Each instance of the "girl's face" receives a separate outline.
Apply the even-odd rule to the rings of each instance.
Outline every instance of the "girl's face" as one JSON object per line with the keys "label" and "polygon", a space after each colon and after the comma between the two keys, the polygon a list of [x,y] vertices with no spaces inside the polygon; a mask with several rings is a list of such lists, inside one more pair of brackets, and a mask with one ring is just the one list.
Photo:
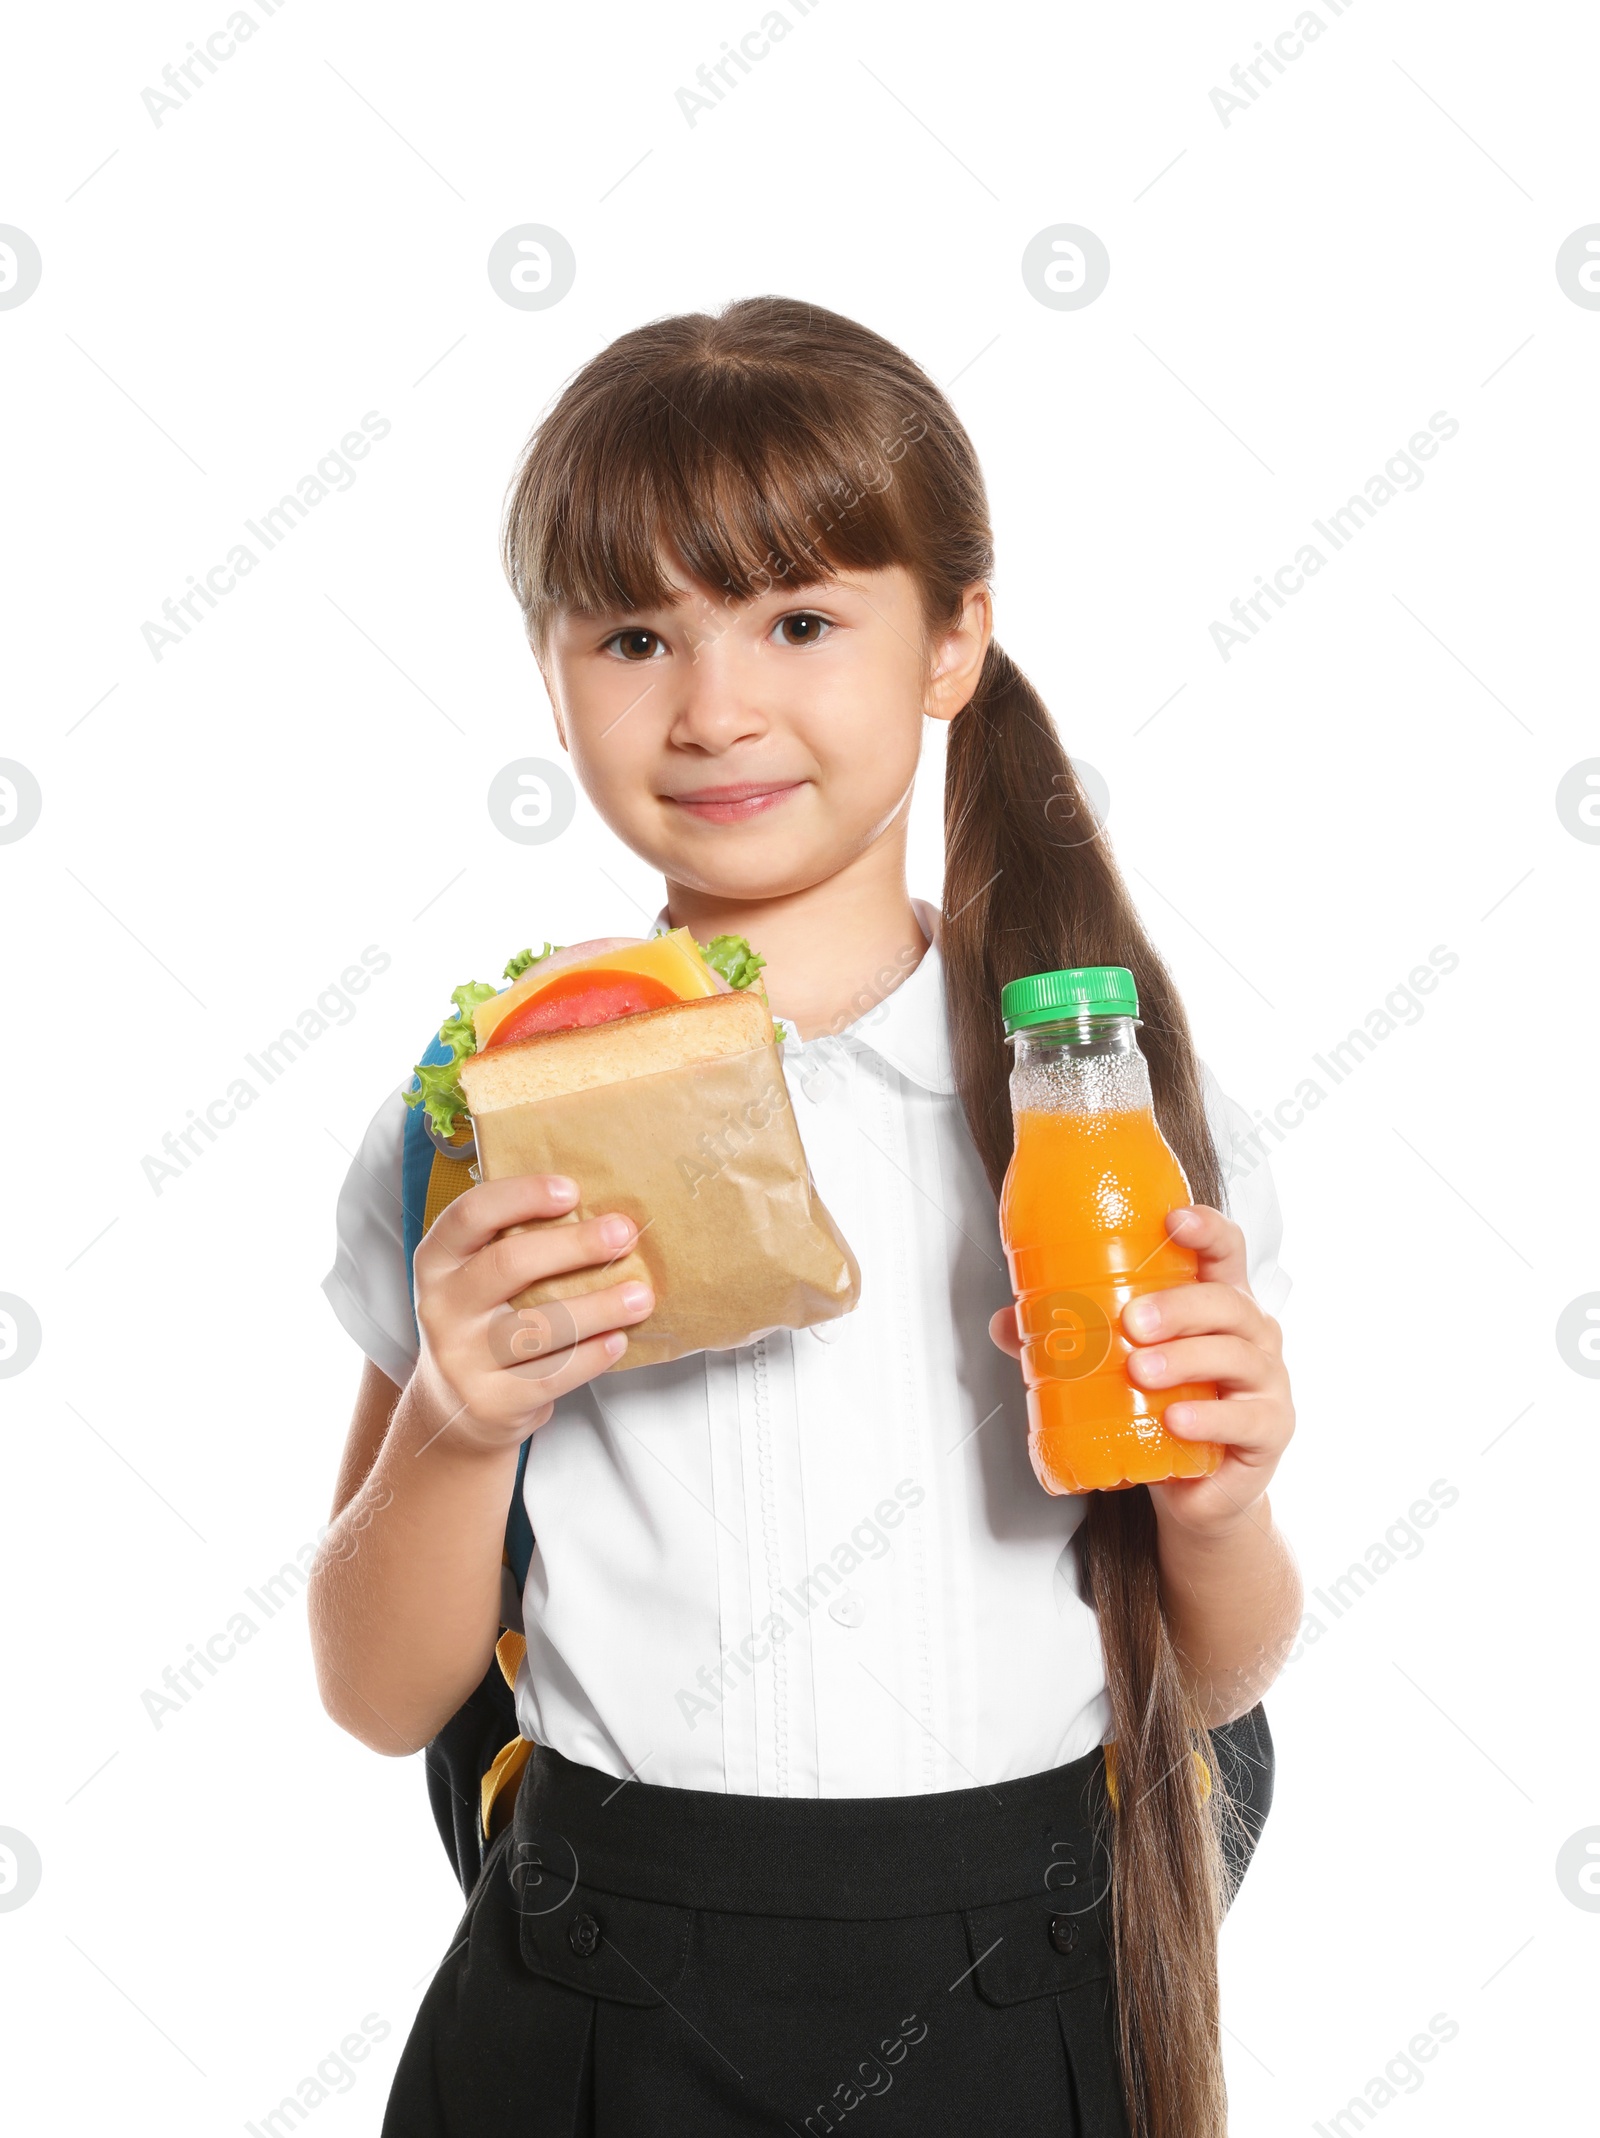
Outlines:
{"label": "girl's face", "polygon": [[803,588],[788,584],[737,604],[675,578],[676,598],[666,608],[558,616],[540,662],[564,747],[590,800],[616,835],[672,882],[730,900],[764,900],[803,890],[847,867],[904,821],[927,717],[950,719],[974,691],[993,625],[988,589],[968,588],[958,623],[930,638],[915,580],[899,566],[838,575]]}

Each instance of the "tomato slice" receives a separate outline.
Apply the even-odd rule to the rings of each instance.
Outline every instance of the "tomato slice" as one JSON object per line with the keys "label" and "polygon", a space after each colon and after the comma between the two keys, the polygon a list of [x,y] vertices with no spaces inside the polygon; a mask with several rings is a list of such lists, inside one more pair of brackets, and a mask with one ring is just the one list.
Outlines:
{"label": "tomato slice", "polygon": [[548,986],[528,997],[520,1006],[495,1027],[483,1051],[543,1033],[592,1026],[638,1012],[669,1006],[682,999],[654,976],[622,972],[597,972],[580,968],[553,976]]}

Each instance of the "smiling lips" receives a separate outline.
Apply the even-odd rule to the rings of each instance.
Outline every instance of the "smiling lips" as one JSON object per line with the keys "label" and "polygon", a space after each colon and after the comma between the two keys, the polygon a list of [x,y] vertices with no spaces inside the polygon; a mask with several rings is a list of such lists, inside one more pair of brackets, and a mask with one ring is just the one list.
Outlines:
{"label": "smiling lips", "polygon": [[743,782],[697,790],[684,794],[664,797],[703,821],[717,823],[737,823],[760,815],[776,806],[798,789],[800,782],[780,783]]}

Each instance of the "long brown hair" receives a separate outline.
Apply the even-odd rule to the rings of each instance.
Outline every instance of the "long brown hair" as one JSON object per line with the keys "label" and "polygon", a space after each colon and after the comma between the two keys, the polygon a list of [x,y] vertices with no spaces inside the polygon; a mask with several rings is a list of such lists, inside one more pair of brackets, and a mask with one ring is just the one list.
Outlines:
{"label": "long brown hair", "polygon": [[[795,301],[766,296],[651,323],[621,336],[575,374],[531,439],[508,494],[502,560],[537,649],[557,611],[666,603],[663,556],[730,603],[834,571],[903,565],[918,583],[930,632],[954,621],[965,588],[992,575],[993,547],[984,483],[971,442],[940,390],[902,350],[846,317]],[[1164,963],[1146,933],[1042,701],[1000,645],[991,643],[974,697],[951,724],[947,755],[943,956],[954,1067],[968,1125],[996,1196],[1011,1152],[1008,1063],[997,1012],[1002,983],[1029,972],[1082,964],[1122,964],[1135,974],[1157,1118],[1199,1201],[1220,1207],[1222,1185],[1185,1012]],[[1234,1815],[1198,1708],[1186,1687],[1160,1605],[1152,1502],[1144,1488],[1090,1495],[1076,1544],[1085,1593],[1098,1615],[1116,1746],[1117,1811],[1110,1823],[1116,2034],[1132,2138],[1226,2138],[1226,2099],[1219,2040],[1217,1934],[1225,1899],[1221,1823]],[[1211,1771],[1212,1789],[1202,1795],[1197,1750]]]}

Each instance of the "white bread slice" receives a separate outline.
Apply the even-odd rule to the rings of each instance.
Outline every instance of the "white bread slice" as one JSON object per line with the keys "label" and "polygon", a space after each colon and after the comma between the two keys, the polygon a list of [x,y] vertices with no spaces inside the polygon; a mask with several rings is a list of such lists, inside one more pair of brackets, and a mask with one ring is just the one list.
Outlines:
{"label": "white bread slice", "polygon": [[624,1016],[599,1025],[537,1035],[463,1058],[458,1075],[471,1113],[478,1115],[744,1052],[776,1038],[768,1004],[746,991],[735,991]]}

